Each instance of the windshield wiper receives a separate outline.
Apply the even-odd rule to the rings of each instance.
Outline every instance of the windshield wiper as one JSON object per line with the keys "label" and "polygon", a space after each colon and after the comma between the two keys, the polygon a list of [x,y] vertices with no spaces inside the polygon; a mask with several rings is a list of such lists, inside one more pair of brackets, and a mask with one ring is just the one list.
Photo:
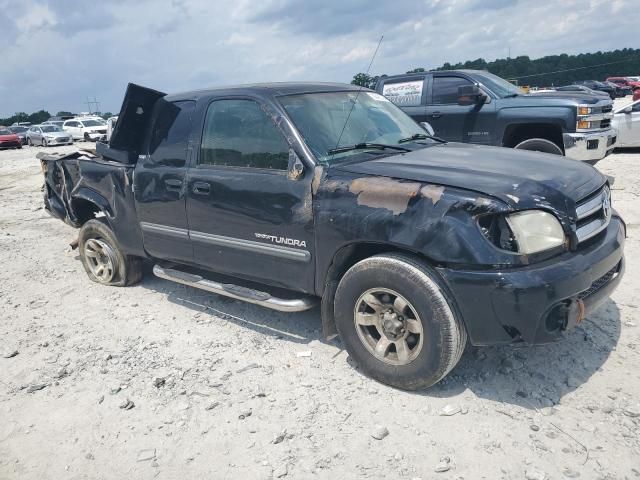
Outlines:
{"label": "windshield wiper", "polygon": [[407,148],[398,146],[376,143],[362,142],[364,143],[360,143],[348,146],[340,147],[328,150],[328,154],[332,155],[337,153],[341,153],[355,150],[374,149],[382,150],[386,149],[390,149],[405,152],[410,152],[411,150]]}
{"label": "windshield wiper", "polygon": [[513,94],[509,94],[503,97],[504,98],[514,98],[521,95],[520,93],[511,93]]}
{"label": "windshield wiper", "polygon": [[413,135],[412,136],[400,139],[398,142],[400,144],[409,142],[422,139],[431,139],[441,143],[446,143],[446,141],[438,137],[437,137],[422,133],[417,133]]}

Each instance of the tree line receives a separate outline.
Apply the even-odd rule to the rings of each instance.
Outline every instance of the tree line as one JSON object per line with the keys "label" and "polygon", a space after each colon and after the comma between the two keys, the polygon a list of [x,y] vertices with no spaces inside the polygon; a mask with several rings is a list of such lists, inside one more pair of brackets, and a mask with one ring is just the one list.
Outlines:
{"label": "tree line", "polygon": [[[611,76],[640,76],[640,49],[623,48],[619,50],[572,55],[564,54],[541,57],[533,60],[527,56],[520,56],[513,58],[504,58],[489,62],[481,58],[460,63],[452,64],[448,62],[437,68],[431,69],[436,71],[462,69],[469,69],[486,70],[519,85],[525,85],[538,87],[567,85],[579,80],[603,80]],[[365,73],[357,73],[350,83],[373,89],[379,78],[386,75],[369,75]],[[422,72],[428,70],[422,67],[418,67],[407,71],[406,73]]]}
{"label": "tree line", "polygon": [[[0,118],[0,125],[4,126],[8,126],[18,122],[28,122],[35,125],[47,121],[52,116],[47,110],[41,110],[28,114],[25,112],[17,112],[12,116],[5,118]],[[110,112],[102,113],[96,113],[93,115],[98,115],[105,119],[107,119],[114,115]],[[65,111],[59,111],[55,116],[74,116],[74,113]]]}

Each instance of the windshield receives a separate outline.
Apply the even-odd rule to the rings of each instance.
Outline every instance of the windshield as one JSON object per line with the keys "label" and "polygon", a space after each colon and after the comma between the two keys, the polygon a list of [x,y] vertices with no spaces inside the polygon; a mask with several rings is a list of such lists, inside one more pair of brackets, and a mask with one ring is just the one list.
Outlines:
{"label": "windshield", "polygon": [[472,76],[485,86],[496,95],[501,98],[512,95],[520,95],[523,93],[520,88],[504,79],[488,72],[474,72]]}
{"label": "windshield", "polygon": [[20,133],[25,132],[29,129],[27,127],[19,126],[15,127],[10,127],[10,129],[8,129],[14,133]]}
{"label": "windshield", "polygon": [[326,163],[350,155],[361,154],[362,150],[349,151],[331,154],[329,150],[364,143],[371,143],[398,146],[400,141],[417,135],[425,136],[425,131],[408,116],[383,96],[370,92],[345,91],[325,93],[303,94],[279,97],[280,102],[304,138],[305,142],[320,162]]}
{"label": "windshield", "polygon": [[0,135],[10,135],[13,133],[10,130],[2,128],[0,128]]}
{"label": "windshield", "polygon": [[90,127],[101,126],[102,124],[96,120],[83,120],[82,123],[85,127]]}
{"label": "windshield", "polygon": [[43,132],[57,132],[61,131],[60,127],[59,127],[55,125],[42,125],[41,128]]}

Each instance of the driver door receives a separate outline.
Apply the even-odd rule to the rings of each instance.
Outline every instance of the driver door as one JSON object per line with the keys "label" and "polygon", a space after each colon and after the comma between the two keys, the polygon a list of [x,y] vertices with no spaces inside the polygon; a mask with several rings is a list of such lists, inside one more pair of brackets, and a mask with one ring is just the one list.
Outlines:
{"label": "driver door", "polygon": [[289,157],[296,155],[259,100],[237,97],[216,99],[208,105],[196,163],[188,171],[186,183],[186,209],[195,262],[212,270],[299,291],[312,292],[314,287],[314,265],[311,253],[314,249],[314,239],[311,182],[314,172],[308,167],[301,178],[293,179],[288,176]]}
{"label": "driver door", "polygon": [[427,121],[434,127],[435,135],[448,141],[491,145],[494,139],[492,133],[495,129],[492,124],[495,120],[495,104],[487,102],[481,104],[463,105],[458,105],[458,87],[474,85],[471,81],[465,77],[448,74],[439,75],[437,74],[433,77],[431,90],[426,109]]}

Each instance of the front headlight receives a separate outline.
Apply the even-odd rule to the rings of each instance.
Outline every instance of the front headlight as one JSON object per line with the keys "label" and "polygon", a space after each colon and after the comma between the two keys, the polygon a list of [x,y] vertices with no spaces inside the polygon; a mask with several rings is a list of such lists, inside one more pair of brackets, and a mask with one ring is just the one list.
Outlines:
{"label": "front headlight", "polygon": [[540,210],[527,210],[505,215],[500,214],[494,215],[487,215],[479,217],[478,224],[482,233],[493,245],[502,250],[525,255],[546,251],[563,245],[565,241],[565,235],[559,222],[553,214]]}
{"label": "front headlight", "polygon": [[531,254],[551,249],[562,245],[566,239],[562,227],[557,219],[553,214],[540,210],[528,210],[519,212],[506,216],[506,220],[513,234],[518,247],[518,253]]}

